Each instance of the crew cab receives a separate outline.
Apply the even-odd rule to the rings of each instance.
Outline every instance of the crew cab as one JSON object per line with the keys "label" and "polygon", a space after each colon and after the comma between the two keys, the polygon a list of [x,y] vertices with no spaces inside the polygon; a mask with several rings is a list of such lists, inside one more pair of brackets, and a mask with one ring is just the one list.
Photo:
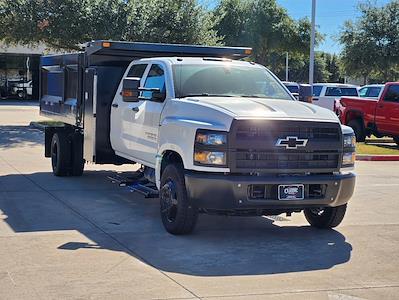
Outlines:
{"label": "crew cab", "polygon": [[358,93],[357,86],[353,85],[336,83],[315,83],[313,86],[313,94],[312,103],[319,106],[326,108],[333,111],[335,110],[335,104],[337,100],[344,96],[359,96]]}
{"label": "crew cab", "polygon": [[361,142],[365,140],[366,136],[370,136],[372,134],[378,137],[388,136],[393,138],[395,142],[399,145],[399,82],[390,82],[385,84],[384,88],[377,99],[372,98],[352,97],[342,97],[337,105],[336,112],[339,116],[342,123],[352,127],[356,135],[356,139]]}
{"label": "crew cab", "polygon": [[134,191],[159,193],[161,219],[166,230],[173,234],[186,234],[194,229],[199,213],[234,215],[278,215],[304,211],[306,217],[311,225],[320,228],[333,228],[342,221],[355,184],[355,174],[351,171],[354,167],[355,153],[354,133],[350,127],[341,125],[334,112],[296,100],[274,74],[259,64],[241,60],[251,54],[251,48],[214,47],[101,41],[89,42],[83,53],[42,57],[41,63],[41,92],[40,109],[42,114],[65,123],[64,127],[47,127],[45,133],[45,156],[50,157],[54,176],[82,176],[85,162],[121,164],[141,164],[141,171],[134,176],[141,179],[129,185]]}

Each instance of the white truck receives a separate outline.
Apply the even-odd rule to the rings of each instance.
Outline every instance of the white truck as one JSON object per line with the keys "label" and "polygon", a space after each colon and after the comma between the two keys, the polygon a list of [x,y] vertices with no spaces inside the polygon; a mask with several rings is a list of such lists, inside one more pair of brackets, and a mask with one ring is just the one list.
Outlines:
{"label": "white truck", "polygon": [[335,106],[337,101],[339,101],[341,97],[349,97],[347,96],[358,97],[359,95],[358,90],[358,86],[348,84],[334,83],[315,83],[313,86],[313,94],[312,103],[321,107],[329,109],[335,112],[336,108]]}
{"label": "white truck", "polygon": [[304,211],[306,217],[311,225],[320,228],[336,227],[342,220],[355,185],[354,163],[355,157],[355,140],[353,130],[349,127],[341,125],[334,112],[310,104],[297,101],[277,78],[263,66],[242,59],[251,54],[251,48],[242,48],[97,41],[89,43],[82,53],[41,57],[41,92],[40,109],[42,114],[64,123],[64,127],[47,127],[45,131],[45,157],[51,157],[53,172],[56,176],[82,176],[85,162],[121,164],[126,163],[143,165],[140,172],[134,174],[135,178],[122,183],[148,197],[159,197],[161,217],[166,230],[173,234],[187,234],[194,229],[199,213],[245,216],[274,215]]}

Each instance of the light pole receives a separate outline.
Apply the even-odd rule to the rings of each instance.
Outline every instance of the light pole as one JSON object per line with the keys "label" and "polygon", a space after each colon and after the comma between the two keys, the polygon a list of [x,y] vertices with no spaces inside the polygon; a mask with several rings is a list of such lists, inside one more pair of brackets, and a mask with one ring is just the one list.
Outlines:
{"label": "light pole", "polygon": [[313,86],[314,80],[314,56],[315,36],[315,24],[316,4],[316,0],[312,0],[312,7],[311,26],[311,33],[310,52],[309,72],[309,83],[312,87]]}
{"label": "light pole", "polygon": [[287,51],[286,53],[286,68],[285,81],[287,81],[288,83],[289,79],[289,55]]}

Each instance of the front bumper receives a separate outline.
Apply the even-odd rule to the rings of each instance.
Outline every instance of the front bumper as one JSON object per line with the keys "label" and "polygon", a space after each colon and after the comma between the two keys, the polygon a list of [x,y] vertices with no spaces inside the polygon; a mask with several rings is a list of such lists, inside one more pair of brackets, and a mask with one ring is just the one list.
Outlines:
{"label": "front bumper", "polygon": [[[201,172],[191,172],[189,171],[185,173],[185,181],[188,195],[192,202],[200,209],[217,210],[246,210],[251,209],[293,211],[311,207],[329,206],[333,207],[342,205],[348,202],[353,193],[355,184],[355,173],[325,175],[281,176],[265,176],[213,174]],[[323,187],[323,193],[317,197],[311,196],[305,192],[305,199],[301,200],[278,200],[276,187],[281,184],[304,184],[306,189],[314,185],[319,185]],[[270,191],[267,197],[263,199],[252,199],[249,191],[252,185],[265,185]]]}

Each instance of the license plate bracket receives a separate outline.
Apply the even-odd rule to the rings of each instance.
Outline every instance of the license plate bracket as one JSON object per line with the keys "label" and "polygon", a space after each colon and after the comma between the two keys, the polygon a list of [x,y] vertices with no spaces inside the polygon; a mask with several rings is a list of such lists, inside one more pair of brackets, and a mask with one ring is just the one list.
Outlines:
{"label": "license plate bracket", "polygon": [[286,185],[279,185],[278,188],[278,199],[281,200],[304,200],[304,185],[302,184],[290,184]]}

